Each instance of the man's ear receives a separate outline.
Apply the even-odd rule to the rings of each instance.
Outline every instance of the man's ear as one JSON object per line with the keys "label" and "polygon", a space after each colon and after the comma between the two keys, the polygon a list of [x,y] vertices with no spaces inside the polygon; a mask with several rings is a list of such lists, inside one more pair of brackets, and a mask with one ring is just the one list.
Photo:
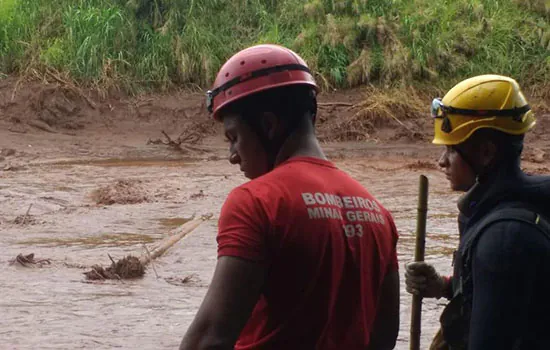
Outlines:
{"label": "man's ear", "polygon": [[281,132],[282,125],[280,119],[276,115],[271,112],[264,112],[261,119],[261,126],[266,136],[271,140],[275,139]]}
{"label": "man's ear", "polygon": [[492,163],[497,158],[497,154],[498,150],[497,147],[494,142],[488,140],[486,141],[481,143],[480,147],[479,148],[479,160],[482,166],[485,167]]}

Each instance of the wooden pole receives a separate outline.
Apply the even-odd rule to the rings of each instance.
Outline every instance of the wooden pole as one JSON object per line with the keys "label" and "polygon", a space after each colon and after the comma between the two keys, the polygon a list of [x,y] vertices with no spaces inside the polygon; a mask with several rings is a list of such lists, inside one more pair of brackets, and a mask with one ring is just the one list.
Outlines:
{"label": "wooden pole", "polygon": [[171,247],[196,228],[204,221],[208,219],[213,215],[209,214],[191,220],[180,226],[172,232],[170,236],[163,240],[157,248],[150,252],[140,258],[141,264],[146,265],[150,262],[163,254]]}
{"label": "wooden pole", "polygon": [[[112,279],[116,278],[120,280],[127,278],[134,278],[143,276],[146,265],[163,254],[175,244],[199,226],[203,222],[212,217],[211,213],[191,220],[172,231],[170,235],[161,242],[155,249],[151,251],[145,246],[146,253],[139,258],[130,255],[116,262],[109,256],[112,262],[111,266],[105,269],[98,265],[93,265],[91,271],[83,273],[88,279],[95,280],[99,280]],[[140,261],[136,264],[136,260]]]}
{"label": "wooden pole", "polygon": [[[427,219],[428,199],[428,180],[426,176],[420,174],[418,204],[417,211],[416,243],[414,261],[424,261],[425,249],[426,223]],[[412,302],[410,337],[410,350],[420,350],[421,321],[422,297],[417,295],[413,295]]]}

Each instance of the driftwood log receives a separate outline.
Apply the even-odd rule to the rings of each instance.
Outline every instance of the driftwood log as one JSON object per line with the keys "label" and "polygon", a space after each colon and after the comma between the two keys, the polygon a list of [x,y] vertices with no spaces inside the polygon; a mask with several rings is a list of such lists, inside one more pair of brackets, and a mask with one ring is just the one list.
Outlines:
{"label": "driftwood log", "polygon": [[109,255],[112,264],[106,269],[99,265],[93,265],[91,270],[83,273],[88,280],[121,279],[137,278],[142,277],[145,273],[146,266],[154,260],[162,255],[176,243],[193,231],[203,222],[209,219],[213,215],[209,214],[191,220],[172,231],[170,235],[166,238],[155,248],[151,250],[146,249],[146,253],[139,258],[131,255],[126,256],[126,257],[115,262],[113,258]]}

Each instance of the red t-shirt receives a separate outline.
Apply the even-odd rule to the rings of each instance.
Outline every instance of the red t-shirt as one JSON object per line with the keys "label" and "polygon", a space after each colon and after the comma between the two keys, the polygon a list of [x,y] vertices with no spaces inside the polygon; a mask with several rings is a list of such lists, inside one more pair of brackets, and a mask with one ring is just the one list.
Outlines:
{"label": "red t-shirt", "polygon": [[295,157],[285,162],[270,172],[238,187],[231,192],[223,206],[219,221],[218,256],[234,256],[265,264],[268,270],[267,281],[260,297],[234,349],[366,349],[376,313],[376,306],[383,278],[389,270],[398,270],[396,248],[398,235],[391,215],[362,185],[328,161],[315,158]]}

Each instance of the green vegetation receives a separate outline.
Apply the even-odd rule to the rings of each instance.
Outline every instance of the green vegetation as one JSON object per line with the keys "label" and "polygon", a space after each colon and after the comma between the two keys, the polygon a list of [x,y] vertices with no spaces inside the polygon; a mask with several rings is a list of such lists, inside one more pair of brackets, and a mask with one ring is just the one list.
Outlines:
{"label": "green vegetation", "polygon": [[78,83],[104,88],[120,87],[128,91],[169,88],[176,85],[210,86],[221,63],[237,51],[255,43],[279,43],[294,49],[305,58],[316,73],[318,81],[325,87],[348,87],[368,83],[380,86],[420,83],[439,85],[471,75],[491,72],[512,75],[524,84],[536,84],[550,81],[550,0],[238,0],[0,0],[0,74],[42,74],[49,71],[62,72]]}

